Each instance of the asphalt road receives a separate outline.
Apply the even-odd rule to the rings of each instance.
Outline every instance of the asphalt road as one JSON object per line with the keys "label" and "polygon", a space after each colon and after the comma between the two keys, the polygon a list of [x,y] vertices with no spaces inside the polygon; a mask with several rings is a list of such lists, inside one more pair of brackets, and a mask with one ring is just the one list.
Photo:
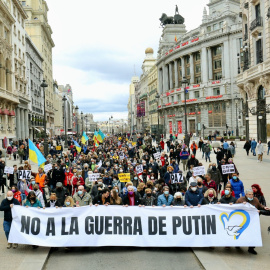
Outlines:
{"label": "asphalt road", "polygon": [[52,251],[44,268],[46,270],[63,269],[67,270],[72,269],[93,269],[97,270],[102,269],[115,269],[119,270],[124,269],[132,270],[145,269],[149,270],[166,269],[180,269],[191,270],[204,269],[190,248],[148,248],[126,247],[101,247],[99,248],[73,248],[70,252],[66,253],[64,249],[60,248],[56,251]]}

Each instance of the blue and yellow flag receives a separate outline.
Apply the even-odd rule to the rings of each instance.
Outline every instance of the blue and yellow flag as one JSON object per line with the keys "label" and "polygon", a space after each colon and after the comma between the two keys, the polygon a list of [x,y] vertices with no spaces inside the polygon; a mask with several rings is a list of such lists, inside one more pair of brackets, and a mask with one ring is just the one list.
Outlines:
{"label": "blue and yellow flag", "polygon": [[85,132],[83,132],[81,140],[82,144],[85,144],[89,139]]}
{"label": "blue and yellow flag", "polygon": [[47,161],[46,160],[45,158],[40,151],[34,144],[30,139],[28,139],[29,147],[29,159],[35,163],[37,163],[39,167],[40,166]]}
{"label": "blue and yellow flag", "polygon": [[99,142],[103,142],[103,141],[105,137],[104,133],[99,129],[99,131],[97,137],[97,138]]}
{"label": "blue and yellow flag", "polygon": [[78,143],[78,142],[73,140],[73,142],[78,152],[81,152],[81,147]]}

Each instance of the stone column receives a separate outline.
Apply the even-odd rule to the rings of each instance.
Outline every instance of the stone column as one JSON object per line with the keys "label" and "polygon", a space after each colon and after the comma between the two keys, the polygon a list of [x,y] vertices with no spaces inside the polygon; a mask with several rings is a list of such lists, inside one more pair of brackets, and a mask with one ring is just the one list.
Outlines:
{"label": "stone column", "polygon": [[[222,47],[222,56],[223,54],[222,61],[222,74],[225,79],[231,78],[230,77],[230,72],[231,68],[235,69],[234,68],[236,62],[236,66],[238,65],[237,61],[238,61],[237,57],[237,53],[231,58],[236,60],[235,61],[235,62],[232,66],[230,63],[230,55],[229,42],[227,41],[225,41],[223,46]],[[237,51],[232,50],[235,52]]]}
{"label": "stone column", "polygon": [[181,67],[182,71],[181,69],[182,73],[182,78],[185,77],[185,64],[184,57],[181,57]]}
{"label": "stone column", "polygon": [[178,60],[175,60],[174,63],[175,79],[175,88],[178,88],[178,84],[179,86],[178,81]]}
{"label": "stone column", "polygon": [[172,63],[170,63],[168,64],[169,68],[169,89],[170,91],[173,87],[173,83],[172,68]]}
{"label": "stone column", "polygon": [[167,82],[167,71],[166,73],[167,69],[166,65],[164,65],[162,71],[163,69],[163,93],[167,91],[166,80]]}
{"label": "stone column", "polygon": [[21,129],[22,123],[21,125],[21,120],[20,116],[21,116],[20,112],[20,108],[17,107],[16,112],[16,132],[17,140],[21,139]]}
{"label": "stone column", "polygon": [[159,94],[162,94],[164,92],[163,89],[163,73],[162,69],[163,68],[159,69],[159,75],[158,73],[159,79],[158,77],[159,86],[158,84],[159,92],[158,90]]}
{"label": "stone column", "polygon": [[208,49],[207,47],[208,61],[208,66],[209,64],[208,68],[209,80],[212,80],[213,79],[213,75],[212,62],[212,52],[210,46]]}
{"label": "stone column", "polygon": [[24,118],[25,124],[24,122],[25,130],[25,137],[28,138],[29,138],[29,131],[28,116],[28,110],[24,110]]}
{"label": "stone column", "polygon": [[206,47],[203,47],[201,51],[201,75],[202,83],[207,83],[209,79],[208,74],[208,66],[207,55],[207,51]]}
{"label": "stone column", "polygon": [[24,113],[24,109],[21,109],[20,111],[21,117],[20,115],[21,121],[21,139],[23,139],[24,141],[25,137],[25,124]]}
{"label": "stone column", "polygon": [[194,59],[193,54],[190,54],[190,77],[191,75],[190,80],[190,84],[194,84],[195,79],[194,78]]}
{"label": "stone column", "polygon": [[[222,57],[221,61],[222,67],[222,78],[225,78],[225,56],[224,48],[224,44],[221,45]],[[229,55],[226,55],[226,59],[227,57],[229,60]]]}

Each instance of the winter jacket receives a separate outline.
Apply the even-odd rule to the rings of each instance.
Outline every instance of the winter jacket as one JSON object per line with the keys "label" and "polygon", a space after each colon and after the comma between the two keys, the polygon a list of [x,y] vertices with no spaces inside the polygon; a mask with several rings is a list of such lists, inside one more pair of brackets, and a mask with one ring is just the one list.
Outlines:
{"label": "winter jacket", "polygon": [[256,148],[257,144],[257,142],[256,141],[252,141],[251,144],[251,148],[254,149]]}
{"label": "winter jacket", "polygon": [[216,167],[216,170],[211,169],[207,171],[209,172],[208,173],[212,174],[211,175],[211,178],[214,182],[215,180],[216,185],[218,186],[222,180],[222,177],[220,172]]}
{"label": "winter jacket", "polygon": [[180,159],[183,160],[187,160],[189,157],[189,153],[186,151],[181,151],[180,155]]}
{"label": "winter jacket", "polygon": [[80,196],[79,196],[78,192],[76,192],[73,197],[73,199],[76,205],[77,205],[77,201],[80,207],[81,206],[86,206],[91,204],[92,203],[92,199],[90,195],[89,194],[85,192],[82,197]]}
{"label": "winter jacket", "polygon": [[230,179],[230,184],[231,182],[232,189],[235,193],[235,198],[238,199],[242,196],[245,196],[244,190],[244,186],[242,181],[238,178],[236,179],[238,180]]}
{"label": "winter jacket", "polygon": [[190,158],[187,163],[188,170],[189,168],[190,170],[190,166],[193,165],[195,167],[197,167],[199,163],[198,159],[194,158]]}
{"label": "winter jacket", "polygon": [[212,188],[216,190],[214,191],[217,191],[217,187],[216,182],[212,180],[211,180],[208,184],[206,180],[203,181],[204,187],[205,185],[208,189]]}
{"label": "winter jacket", "polygon": [[233,196],[227,197],[225,195],[223,196],[222,197],[219,201],[220,203],[225,204],[234,203],[232,204],[236,203],[237,199],[234,197]]}
{"label": "winter jacket", "polygon": [[203,198],[204,198],[202,193],[198,190],[195,191],[195,192],[190,189],[186,192],[185,197],[185,202],[187,206],[197,206],[197,205],[202,203]]}
{"label": "winter jacket", "polygon": [[42,208],[43,207],[40,201],[37,199],[36,200],[34,204],[31,204],[29,200],[27,198],[25,205],[25,206],[34,207],[38,207]]}
{"label": "winter jacket", "polygon": [[150,196],[152,197],[144,196],[146,197],[142,198],[141,203],[142,205],[149,206],[157,205],[157,198],[154,196]]}
{"label": "winter jacket", "polygon": [[[134,202],[135,206],[137,206],[141,204],[141,201],[138,194],[135,192],[134,193]],[[123,205],[130,205],[128,193],[127,195],[123,196],[122,202],[123,200]]]}
{"label": "winter jacket", "polygon": [[168,185],[170,180],[171,176],[172,173],[166,172],[164,176],[164,180],[167,185]]}
{"label": "winter jacket", "polygon": [[202,205],[212,204],[216,204],[218,201],[217,197],[216,199],[215,197],[211,202],[208,197],[204,197],[202,203]]}
{"label": "winter jacket", "polygon": [[60,187],[62,188],[57,188],[52,191],[52,193],[55,193],[57,198],[57,200],[61,207],[62,206],[64,205],[64,202],[67,196],[69,196],[69,192],[68,191],[65,187]]}
{"label": "winter jacket", "polygon": [[257,147],[257,152],[258,156],[259,154],[263,154],[264,150],[264,148],[263,144],[258,144]]}
{"label": "winter jacket", "polygon": [[167,197],[163,194],[159,196],[158,197],[157,206],[161,206],[165,205],[168,206],[172,205],[173,203],[174,198],[173,195],[169,194]]}
{"label": "winter jacket", "polygon": [[261,205],[259,201],[255,196],[252,201],[249,201],[246,196],[244,196],[240,198],[236,201],[237,205],[238,203],[242,203],[244,202],[249,203],[254,206],[259,210],[264,210],[264,207],[266,206]]}
{"label": "winter jacket", "polygon": [[10,206],[12,204],[16,205],[20,205],[19,201],[13,198],[12,200],[4,199],[2,202],[0,207],[0,211],[4,211],[4,221],[8,221],[11,222],[12,220],[12,214]]}

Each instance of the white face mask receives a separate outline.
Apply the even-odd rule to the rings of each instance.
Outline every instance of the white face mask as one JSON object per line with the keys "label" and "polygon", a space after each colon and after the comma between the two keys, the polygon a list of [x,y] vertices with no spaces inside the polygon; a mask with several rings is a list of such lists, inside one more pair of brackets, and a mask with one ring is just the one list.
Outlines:
{"label": "white face mask", "polygon": [[154,177],[151,177],[151,179],[154,179]]}
{"label": "white face mask", "polygon": [[9,197],[7,197],[8,200],[12,200],[13,198],[13,196]]}
{"label": "white face mask", "polygon": [[197,189],[197,187],[192,187],[192,189],[191,187],[192,191],[196,191]]}

